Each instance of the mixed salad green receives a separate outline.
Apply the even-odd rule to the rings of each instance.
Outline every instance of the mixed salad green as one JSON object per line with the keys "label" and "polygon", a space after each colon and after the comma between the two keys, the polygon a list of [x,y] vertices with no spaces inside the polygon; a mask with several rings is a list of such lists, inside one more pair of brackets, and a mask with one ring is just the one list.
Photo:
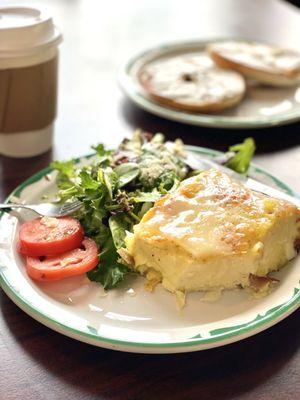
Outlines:
{"label": "mixed salad green", "polygon": [[[116,150],[107,150],[101,143],[93,148],[97,154],[89,160],[88,165],[80,166],[73,160],[62,162],[57,160],[51,164],[52,168],[58,171],[57,180],[59,190],[58,195],[60,203],[78,199],[84,204],[75,216],[83,225],[86,235],[95,240],[100,250],[100,262],[97,267],[87,274],[90,280],[100,282],[106,290],[116,287],[130,271],[124,260],[120,257],[118,252],[124,245],[124,239],[127,231],[131,231],[134,225],[138,223],[146,212],[152,207],[154,202],[164,195],[177,189],[180,182],[184,179],[195,173],[185,161],[185,150],[182,141],[178,139],[173,142],[165,142],[163,134],[158,133],[154,135],[136,130],[131,139],[125,139]],[[219,161],[239,173],[246,173],[255,150],[255,145],[252,138],[248,138],[242,143],[229,148],[229,153]]]}

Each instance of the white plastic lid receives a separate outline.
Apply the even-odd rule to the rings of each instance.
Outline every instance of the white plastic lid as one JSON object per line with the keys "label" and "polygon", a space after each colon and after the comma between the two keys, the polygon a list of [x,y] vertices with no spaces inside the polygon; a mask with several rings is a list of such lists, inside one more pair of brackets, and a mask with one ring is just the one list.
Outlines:
{"label": "white plastic lid", "polygon": [[0,59],[7,58],[13,58],[31,56],[49,47],[56,46],[61,42],[62,38],[61,34],[54,24],[51,16],[37,8],[18,6],[12,7],[0,7]]}

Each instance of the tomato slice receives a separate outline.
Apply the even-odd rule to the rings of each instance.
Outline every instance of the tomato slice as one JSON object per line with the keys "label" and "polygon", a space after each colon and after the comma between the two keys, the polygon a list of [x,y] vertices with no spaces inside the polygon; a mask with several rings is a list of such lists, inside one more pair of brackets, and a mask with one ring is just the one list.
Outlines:
{"label": "tomato slice", "polygon": [[49,256],[37,258],[27,257],[27,273],[32,279],[42,281],[51,281],[60,280],[69,277],[82,274],[94,268],[99,263],[98,251],[96,243],[91,238],[84,238],[81,248],[77,248],[57,256]]}
{"label": "tomato slice", "polygon": [[80,246],[83,239],[84,233],[83,229],[78,220],[68,217],[55,218],[43,217],[26,222],[21,226],[19,234],[19,242],[18,249],[21,254],[36,257],[50,255],[57,255],[76,248]]}

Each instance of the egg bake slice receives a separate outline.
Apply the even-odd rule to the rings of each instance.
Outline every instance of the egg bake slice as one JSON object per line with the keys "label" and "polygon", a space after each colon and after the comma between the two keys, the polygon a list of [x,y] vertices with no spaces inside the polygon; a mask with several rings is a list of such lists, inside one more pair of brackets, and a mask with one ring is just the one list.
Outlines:
{"label": "egg bake slice", "polygon": [[269,280],[265,278],[269,272],[277,270],[296,255],[296,243],[299,238],[299,211],[297,207],[285,201],[276,199],[248,189],[241,183],[232,179],[226,174],[212,168],[182,182],[176,191],[161,198],[144,216],[139,224],[135,225],[133,233],[128,233],[126,240],[127,250],[132,259],[133,269],[146,276],[150,282],[160,281],[167,290],[179,294],[183,294],[190,291],[230,289],[239,286],[245,287],[254,286],[258,288],[265,287]]}

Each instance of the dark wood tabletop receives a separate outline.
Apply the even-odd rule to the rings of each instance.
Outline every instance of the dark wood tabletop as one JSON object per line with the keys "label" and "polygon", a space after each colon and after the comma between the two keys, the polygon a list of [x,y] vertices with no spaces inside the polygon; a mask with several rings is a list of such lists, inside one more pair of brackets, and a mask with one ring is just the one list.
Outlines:
{"label": "dark wood tabletop", "polygon": [[[48,0],[35,3],[51,6],[56,20],[64,35],[64,42],[61,47],[59,92],[59,106],[55,140],[52,151],[30,159],[12,159],[0,156],[0,200],[4,199],[14,187],[46,165],[54,158],[64,159],[88,153],[90,145],[101,141],[112,148],[126,135],[139,128],[154,132],[164,132],[168,138],[182,137],[186,143],[223,150],[251,134],[258,144],[255,162],[300,192],[300,145],[299,124],[258,130],[229,130],[192,127],[158,118],[140,110],[124,97],[116,83],[116,69],[126,58],[147,47],[173,40],[233,36],[264,40],[294,47],[299,45],[300,29],[299,14],[296,8],[281,1],[262,0],[193,0],[105,1],[91,0]],[[32,399],[36,400],[73,399],[195,399],[292,400],[300,398],[299,310],[272,328],[243,341],[223,347],[194,353],[167,355],[145,355],[124,353],[93,347],[63,336],[43,326],[18,309],[1,290],[0,343],[0,400]]]}

